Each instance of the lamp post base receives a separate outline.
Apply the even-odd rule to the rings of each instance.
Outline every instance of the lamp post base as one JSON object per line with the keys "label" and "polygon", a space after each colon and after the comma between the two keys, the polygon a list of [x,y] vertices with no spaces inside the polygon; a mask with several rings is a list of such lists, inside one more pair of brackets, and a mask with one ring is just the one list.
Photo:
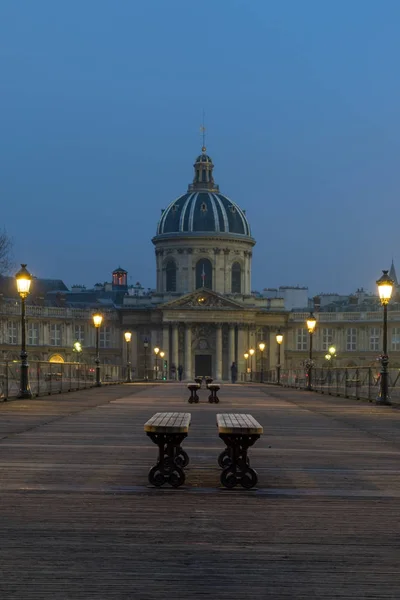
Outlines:
{"label": "lamp post base", "polygon": [[20,399],[32,399],[33,396],[31,390],[21,390],[18,395],[17,398]]}
{"label": "lamp post base", "polygon": [[392,404],[389,398],[383,398],[379,396],[378,396],[375,403],[378,405],[384,405],[391,406]]}

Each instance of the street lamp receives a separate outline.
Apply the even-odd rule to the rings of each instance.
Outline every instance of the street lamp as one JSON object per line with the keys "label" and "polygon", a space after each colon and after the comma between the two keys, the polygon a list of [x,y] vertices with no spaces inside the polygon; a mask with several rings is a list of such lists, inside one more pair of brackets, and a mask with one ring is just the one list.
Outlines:
{"label": "street lamp", "polygon": [[77,362],[80,363],[80,357],[83,350],[82,347],[81,342],[77,341],[75,341],[73,345],[73,353],[74,351],[77,355]]}
{"label": "street lamp", "polygon": [[159,354],[162,361],[162,378],[164,381],[164,363],[163,358],[164,360],[165,352],[161,350]]}
{"label": "street lamp", "polygon": [[148,379],[147,372],[147,351],[149,344],[147,337],[144,340],[143,344],[144,350],[144,380],[146,380]]}
{"label": "street lamp", "polygon": [[127,383],[131,383],[131,371],[130,350],[130,345],[132,334],[132,333],[128,331],[124,333],[124,337],[126,342],[127,356],[127,374],[126,381]]}
{"label": "street lamp", "polygon": [[156,354],[155,363],[155,379],[158,379],[158,355],[160,351],[161,350],[157,347],[155,347],[154,350],[155,356]]}
{"label": "street lamp", "polygon": [[388,275],[388,271],[383,269],[383,275],[377,281],[380,299],[383,309],[383,353],[381,357],[380,393],[376,400],[376,404],[391,405],[388,388],[388,366],[389,360],[387,352],[387,310],[388,304],[391,298],[394,282]]}
{"label": "street lamp", "polygon": [[277,384],[280,385],[280,377],[281,363],[280,365],[281,359],[281,345],[283,341],[283,334],[281,334],[279,330],[276,336],[276,341],[278,345],[278,352],[277,373]]}
{"label": "street lamp", "polygon": [[247,363],[249,356],[248,352],[244,353],[244,357],[246,362],[246,368],[245,377],[245,381],[247,381],[248,367],[248,361]]}
{"label": "street lamp", "polygon": [[308,372],[308,377],[307,390],[312,390],[312,337],[315,330],[316,325],[316,321],[315,317],[312,312],[311,312],[306,322],[309,335],[309,351]]}
{"label": "street lamp", "polygon": [[93,323],[96,329],[96,357],[95,361],[96,365],[96,388],[101,386],[100,372],[100,368],[99,345],[99,330],[102,324],[103,318],[102,314],[96,312],[93,316]]}
{"label": "street lamp", "polygon": [[20,378],[20,388],[18,398],[24,398],[22,399],[32,398],[32,394],[29,383],[29,368],[27,359],[26,342],[26,309],[25,300],[29,294],[32,277],[26,268],[27,264],[21,264],[21,268],[15,275],[18,292],[21,298],[21,327],[22,337],[20,359],[21,357]]}
{"label": "street lamp", "polygon": [[259,344],[259,348],[261,355],[261,367],[260,382],[262,383],[264,382],[263,377],[263,352],[265,348],[265,343],[261,342]]}
{"label": "street lamp", "polygon": [[253,356],[255,352],[255,351],[252,347],[250,350],[249,348],[250,360],[250,381],[254,380],[253,379]]}

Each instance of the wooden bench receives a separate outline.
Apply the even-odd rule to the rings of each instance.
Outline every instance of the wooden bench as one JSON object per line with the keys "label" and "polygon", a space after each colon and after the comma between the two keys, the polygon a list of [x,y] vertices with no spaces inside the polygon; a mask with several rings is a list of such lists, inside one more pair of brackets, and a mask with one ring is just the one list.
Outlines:
{"label": "wooden bench", "polygon": [[210,403],[216,402],[214,403],[219,403],[219,399],[217,395],[217,393],[220,389],[220,385],[211,383],[209,384],[208,385],[208,389],[210,392],[208,399]]}
{"label": "wooden bench", "polygon": [[155,466],[150,469],[148,477],[150,484],[160,487],[166,482],[170,483],[174,487],[180,487],[185,481],[185,474],[183,469],[189,464],[189,458],[186,452],[182,449],[181,444],[188,434],[191,418],[191,413],[155,413],[144,425],[144,430],[149,437],[159,448],[158,458]]}
{"label": "wooden bench", "polygon": [[217,423],[219,435],[227,447],[218,457],[218,464],[223,469],[220,479],[222,485],[227,488],[231,489],[240,483],[244,488],[249,489],[255,486],[259,480],[256,471],[250,467],[250,462],[248,456],[248,448],[254,444],[263,432],[263,428],[258,421],[255,420],[251,414],[245,414],[227,413],[225,414],[217,414]]}
{"label": "wooden bench", "polygon": [[188,400],[189,403],[198,403],[199,401],[199,397],[197,393],[201,386],[199,383],[190,383],[186,385],[190,391],[191,394]]}

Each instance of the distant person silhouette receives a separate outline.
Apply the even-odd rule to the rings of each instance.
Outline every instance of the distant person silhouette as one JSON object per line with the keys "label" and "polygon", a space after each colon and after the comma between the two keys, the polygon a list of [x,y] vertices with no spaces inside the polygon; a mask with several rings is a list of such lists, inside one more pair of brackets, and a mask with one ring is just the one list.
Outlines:
{"label": "distant person silhouette", "polygon": [[179,365],[178,367],[178,371],[179,381],[182,381],[183,368],[182,365]]}
{"label": "distant person silhouette", "polygon": [[235,362],[232,362],[231,369],[231,379],[232,383],[236,383],[237,379],[237,373],[238,371],[237,366]]}

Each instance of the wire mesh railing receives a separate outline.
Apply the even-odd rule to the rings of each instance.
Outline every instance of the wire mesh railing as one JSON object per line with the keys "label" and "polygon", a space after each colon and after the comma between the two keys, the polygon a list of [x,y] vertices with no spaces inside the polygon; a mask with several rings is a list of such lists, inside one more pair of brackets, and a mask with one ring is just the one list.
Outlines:
{"label": "wire mesh railing", "polygon": [[[96,385],[96,366],[78,363],[58,363],[39,361],[29,362],[29,384],[33,396],[39,396],[55,394],[89,388]],[[0,363],[0,399],[4,400],[18,396],[20,388],[20,362],[6,361]],[[118,383],[126,380],[126,369],[118,365],[101,364],[100,369],[100,376],[102,383]]]}
{"label": "wire mesh railing", "polygon": [[[326,368],[312,367],[311,388],[316,391],[332,395],[374,400],[379,396],[381,381],[380,368],[368,367]],[[280,370],[280,385],[300,389],[308,389],[308,371],[303,368]],[[389,391],[390,397],[400,403],[400,369],[388,369]],[[265,371],[263,379],[265,383],[278,384],[277,369]]]}

